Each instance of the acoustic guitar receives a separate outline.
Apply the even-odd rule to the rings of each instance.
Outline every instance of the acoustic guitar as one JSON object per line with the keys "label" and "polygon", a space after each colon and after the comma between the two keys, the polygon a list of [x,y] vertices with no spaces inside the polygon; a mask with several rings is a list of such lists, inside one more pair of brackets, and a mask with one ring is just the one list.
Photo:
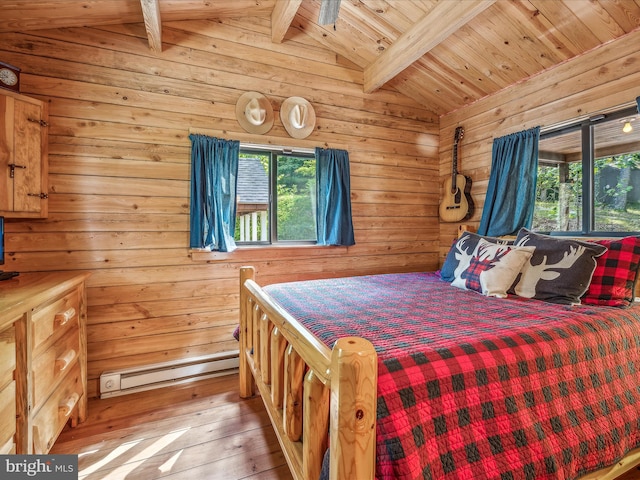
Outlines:
{"label": "acoustic guitar", "polygon": [[452,174],[450,178],[447,178],[444,184],[444,198],[440,205],[439,212],[441,220],[445,222],[456,222],[468,219],[474,214],[474,204],[470,194],[472,183],[471,177],[458,173],[457,168],[458,150],[459,142],[462,138],[464,134],[464,128],[460,126],[455,129],[452,166]]}

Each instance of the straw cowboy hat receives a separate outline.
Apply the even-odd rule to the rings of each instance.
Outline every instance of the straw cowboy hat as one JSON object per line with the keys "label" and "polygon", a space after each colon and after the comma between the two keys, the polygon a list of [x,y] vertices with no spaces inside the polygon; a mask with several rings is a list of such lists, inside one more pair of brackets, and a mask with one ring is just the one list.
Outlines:
{"label": "straw cowboy hat", "polygon": [[290,136],[297,139],[303,139],[309,136],[315,128],[315,123],[316,119],[315,112],[311,104],[305,99],[301,97],[289,97],[282,103],[280,111],[280,117],[283,124]]}
{"label": "straw cowboy hat", "polygon": [[265,96],[258,92],[245,92],[238,100],[236,104],[236,117],[238,122],[246,132],[257,134],[265,134],[272,128],[274,121],[274,116],[271,104]]}

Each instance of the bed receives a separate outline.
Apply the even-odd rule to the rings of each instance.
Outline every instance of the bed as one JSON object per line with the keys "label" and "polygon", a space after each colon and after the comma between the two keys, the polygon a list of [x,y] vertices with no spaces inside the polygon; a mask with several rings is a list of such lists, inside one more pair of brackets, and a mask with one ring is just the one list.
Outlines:
{"label": "bed", "polygon": [[295,480],[325,478],[333,480],[360,479],[540,479],[614,478],[640,462],[640,307],[619,308],[595,305],[562,305],[514,295],[501,299],[454,287],[435,272],[377,275],[286,283],[259,287],[252,267],[240,269],[240,396],[248,397],[260,392]]}

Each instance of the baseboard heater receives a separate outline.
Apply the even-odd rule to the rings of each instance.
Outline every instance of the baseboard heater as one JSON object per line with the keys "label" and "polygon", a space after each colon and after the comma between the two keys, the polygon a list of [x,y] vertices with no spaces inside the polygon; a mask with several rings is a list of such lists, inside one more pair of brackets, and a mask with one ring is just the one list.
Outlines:
{"label": "baseboard heater", "polygon": [[168,362],[160,363],[116,371],[104,372],[100,377],[100,398],[106,398],[179,384],[220,376],[237,373],[239,366],[239,350]]}

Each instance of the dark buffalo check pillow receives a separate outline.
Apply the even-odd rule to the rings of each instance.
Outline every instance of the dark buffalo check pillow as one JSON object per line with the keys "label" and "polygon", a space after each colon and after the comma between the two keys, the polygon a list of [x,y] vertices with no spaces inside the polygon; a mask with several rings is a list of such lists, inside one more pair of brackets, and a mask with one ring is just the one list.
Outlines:
{"label": "dark buffalo check pillow", "polygon": [[440,271],[440,278],[448,282],[453,282],[456,277],[456,270],[459,274],[461,259],[472,255],[476,248],[480,239],[484,239],[488,243],[507,245],[513,244],[513,240],[508,240],[492,237],[482,236],[475,233],[466,231],[454,242],[446,258]]}
{"label": "dark buffalo check pillow", "polygon": [[510,291],[522,297],[533,298],[553,303],[573,305],[581,303],[581,297],[587,292],[596,266],[596,259],[607,251],[607,247],[594,243],[539,234],[522,227],[517,236],[515,246],[534,246],[535,250],[532,257],[525,264],[514,286]]}
{"label": "dark buffalo check pillow", "polygon": [[620,239],[603,239],[595,242],[608,248],[606,253],[597,258],[597,265],[587,292],[582,298],[582,303],[594,305],[602,305],[620,307],[628,307],[633,303],[635,289],[640,261],[640,237],[630,236]]}
{"label": "dark buffalo check pillow", "polygon": [[493,296],[503,298],[507,296],[507,291],[511,286],[524,265],[534,253],[534,247],[518,247],[492,243],[480,238],[473,253],[460,259],[460,267],[456,271],[456,275],[451,285],[461,288],[475,291],[487,296]]}

